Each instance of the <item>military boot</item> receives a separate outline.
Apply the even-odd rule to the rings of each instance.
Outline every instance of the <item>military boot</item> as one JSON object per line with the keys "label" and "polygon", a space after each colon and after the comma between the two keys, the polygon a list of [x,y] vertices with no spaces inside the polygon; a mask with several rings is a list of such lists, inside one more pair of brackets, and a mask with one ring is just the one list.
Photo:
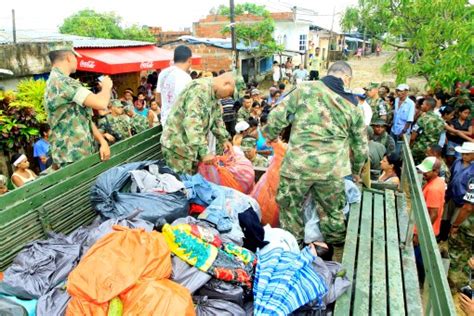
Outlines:
{"label": "military boot", "polygon": [[332,261],[336,261],[337,262],[342,263],[343,252],[344,248],[344,244],[341,244],[337,245],[333,245],[333,251]]}

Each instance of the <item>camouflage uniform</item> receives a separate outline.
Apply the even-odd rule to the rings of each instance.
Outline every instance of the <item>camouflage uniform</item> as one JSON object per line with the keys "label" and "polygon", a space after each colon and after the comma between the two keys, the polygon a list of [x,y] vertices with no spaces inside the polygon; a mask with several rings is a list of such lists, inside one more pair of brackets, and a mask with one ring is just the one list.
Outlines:
{"label": "camouflage uniform", "polygon": [[376,142],[383,144],[385,147],[388,155],[389,154],[394,153],[396,148],[394,139],[386,132],[382,133],[384,134],[379,135],[375,135],[371,136],[371,139]]}
{"label": "camouflage uniform", "polygon": [[[367,133],[363,117],[362,111],[324,85],[322,81],[303,82],[283,101],[270,112],[268,125],[263,130],[268,139],[274,140],[283,128],[292,123],[292,129],[287,151],[281,166],[280,176],[280,184],[277,196],[277,201],[280,206],[280,221],[283,228],[293,233],[297,239],[304,239],[304,222],[302,209],[303,201],[308,192],[312,192],[318,204],[320,216],[320,227],[327,243],[339,244],[344,242],[346,230],[344,216],[342,211],[346,201],[345,197],[343,177],[352,174],[359,174],[368,156],[368,148]],[[353,153],[352,169],[349,152],[351,148]]]}
{"label": "camouflage uniform", "polygon": [[62,73],[58,68],[54,67],[51,71],[45,92],[44,99],[45,109],[48,115],[48,123],[51,128],[51,135],[49,139],[53,162],[61,167],[79,160],[93,153],[96,149],[92,130],[92,119],[93,113],[91,109],[82,104],[91,92],[82,86],[80,82]]}
{"label": "camouflage uniform", "polygon": [[422,116],[418,120],[413,129],[418,135],[414,142],[412,146],[412,153],[415,163],[420,163],[424,159],[426,155],[425,153],[428,147],[434,144],[437,144],[440,138],[441,133],[445,130],[445,124],[442,118],[441,118],[436,114],[432,111],[428,111]]}
{"label": "camouflage uniform", "polygon": [[161,139],[163,155],[168,165],[180,173],[195,174],[197,163],[208,154],[208,143],[207,138],[210,130],[217,139],[219,143],[223,143],[229,139],[229,135],[224,124],[220,106],[212,86],[212,78],[203,78],[192,81],[179,96],[175,103],[180,106],[173,107],[170,112]]}
{"label": "camouflage uniform", "polygon": [[373,113],[372,117],[371,122],[374,122],[381,119],[381,116],[388,116],[387,107],[385,103],[385,102],[382,98],[378,97],[376,98],[367,98],[366,102],[369,104],[371,108]]}
{"label": "camouflage uniform", "polygon": [[[457,235],[449,237],[448,242],[450,261],[450,267],[448,277],[452,285],[457,289],[468,284],[469,268],[467,262],[474,254],[474,213],[471,213],[463,222],[459,227]],[[464,198],[467,203],[474,204],[474,177],[471,177],[468,183],[468,189]]]}
{"label": "camouflage uniform", "polygon": [[108,133],[112,135],[118,141],[125,139],[129,137],[129,131],[131,122],[129,116],[123,115],[113,116],[112,114],[108,114],[98,120],[97,125],[98,129],[103,133]]}
{"label": "camouflage uniform", "polygon": [[269,164],[268,159],[258,154],[256,154],[253,160],[251,160],[253,166],[258,167],[264,167],[264,168],[268,167]]}
{"label": "camouflage uniform", "polygon": [[252,111],[251,112],[251,107],[250,109],[246,109],[243,105],[239,110],[237,114],[237,122],[243,121],[247,121],[250,119]]}
{"label": "camouflage uniform", "polygon": [[138,134],[148,129],[149,127],[149,123],[148,118],[142,115],[135,113],[133,117],[130,120],[131,127],[133,135]]}

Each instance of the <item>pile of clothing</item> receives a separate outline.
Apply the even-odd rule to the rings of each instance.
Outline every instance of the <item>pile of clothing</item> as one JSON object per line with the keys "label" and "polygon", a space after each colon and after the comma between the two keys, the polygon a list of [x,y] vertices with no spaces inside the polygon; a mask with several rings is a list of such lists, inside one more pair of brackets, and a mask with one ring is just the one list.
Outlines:
{"label": "pile of clothing", "polygon": [[3,275],[0,285],[0,309],[19,315],[153,315],[157,313],[165,315],[285,315],[310,311],[325,314],[329,307],[350,285],[340,264],[324,261],[308,247],[301,250],[293,234],[281,229],[261,224],[262,218],[260,206],[255,199],[237,190],[207,181],[200,175],[177,175],[160,161],[148,161],[127,164],[111,169],[99,176],[91,191],[91,200],[99,215],[91,225],[77,229],[69,235],[51,234],[48,239],[36,241],[26,245]]}

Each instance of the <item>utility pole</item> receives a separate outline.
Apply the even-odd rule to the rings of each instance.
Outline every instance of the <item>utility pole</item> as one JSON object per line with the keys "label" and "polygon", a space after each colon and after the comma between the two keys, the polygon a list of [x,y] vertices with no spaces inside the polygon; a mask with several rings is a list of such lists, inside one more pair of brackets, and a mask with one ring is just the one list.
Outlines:
{"label": "utility pole", "polygon": [[12,25],[13,39],[13,43],[15,44],[17,43],[16,36],[16,28],[15,15],[15,11],[16,10],[12,9]]}
{"label": "utility pole", "polygon": [[333,34],[334,23],[335,15],[335,7],[334,5],[333,10],[332,19],[330,35],[329,39],[329,43],[328,48],[326,62],[326,69],[330,68],[329,67],[329,53],[331,46]]}
{"label": "utility pole", "polygon": [[234,0],[230,0],[230,26],[231,32],[232,52],[232,65],[233,70],[235,70],[239,68],[238,55],[238,53],[236,45],[235,22],[235,11]]}

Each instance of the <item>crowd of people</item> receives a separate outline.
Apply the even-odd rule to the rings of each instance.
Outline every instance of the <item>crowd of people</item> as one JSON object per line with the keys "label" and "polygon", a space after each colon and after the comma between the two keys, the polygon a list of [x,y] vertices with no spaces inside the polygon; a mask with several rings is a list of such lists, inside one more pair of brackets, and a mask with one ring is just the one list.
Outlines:
{"label": "crowd of people", "polygon": [[[363,168],[370,169],[373,180],[400,188],[402,164],[400,152],[404,134],[409,143],[415,163],[423,178],[423,193],[435,234],[439,241],[448,240],[451,258],[450,279],[456,286],[467,282],[467,260],[471,259],[474,234],[473,227],[474,145],[470,96],[464,93],[469,84],[459,84],[453,96],[437,91],[419,95],[410,95],[410,86],[402,83],[393,89],[373,82],[362,88],[349,89],[353,74],[350,65],[340,60],[329,67],[327,75],[320,79],[321,61],[318,47],[309,56],[310,73],[301,65],[295,70],[290,58],[285,65],[285,77],[296,79],[291,90],[282,82],[280,65],[274,63],[272,87],[264,94],[256,81],[245,85],[242,76],[223,70],[215,74],[190,72],[192,52],[187,46],[175,48],[173,65],[162,71],[143,78],[137,90],[127,89],[121,98],[113,98],[112,81],[107,75],[100,78],[100,87],[95,94],[68,76],[77,68],[76,53],[70,49],[50,52],[53,67],[48,81],[45,102],[49,126],[41,127],[41,137],[34,145],[34,155],[42,172],[49,168],[56,170],[98,151],[102,160],[110,158],[110,145],[154,126],[163,125],[161,143],[165,163],[179,173],[195,174],[199,163],[213,164],[223,152],[241,150],[255,167],[268,167],[272,154],[271,143],[281,140],[289,145],[281,168],[279,189],[276,199],[280,207],[280,223],[282,228],[289,231],[299,240],[304,240],[304,218],[301,206],[307,194],[311,193],[325,215],[320,218],[321,231],[327,243],[334,247],[334,259],[340,260],[345,239],[346,223],[342,210],[345,204],[343,178],[359,182]],[[11,179],[16,188],[34,180],[38,177],[29,167],[28,158],[21,153],[12,156],[14,171]],[[418,238],[415,230],[414,241],[420,280],[423,281],[423,262],[419,255]]]}

